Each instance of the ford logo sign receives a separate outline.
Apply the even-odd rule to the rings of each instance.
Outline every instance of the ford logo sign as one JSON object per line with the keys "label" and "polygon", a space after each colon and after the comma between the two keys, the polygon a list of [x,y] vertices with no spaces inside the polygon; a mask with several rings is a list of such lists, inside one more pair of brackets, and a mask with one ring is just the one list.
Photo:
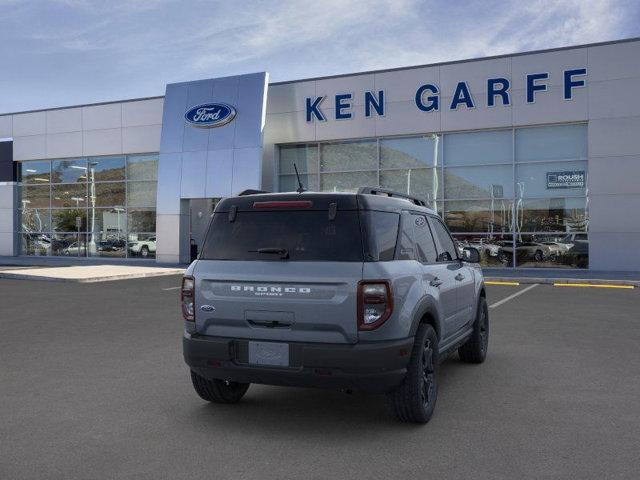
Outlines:
{"label": "ford logo sign", "polygon": [[189,109],[185,114],[185,118],[188,123],[197,127],[203,127],[210,128],[219,127],[227,124],[235,118],[237,112],[235,108],[230,105],[222,103],[209,103],[195,106]]}

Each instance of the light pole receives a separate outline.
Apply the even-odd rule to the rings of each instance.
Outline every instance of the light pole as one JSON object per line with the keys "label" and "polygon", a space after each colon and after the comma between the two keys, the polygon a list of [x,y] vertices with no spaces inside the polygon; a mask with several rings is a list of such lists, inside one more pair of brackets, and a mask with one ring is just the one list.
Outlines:
{"label": "light pole", "polygon": [[91,215],[91,237],[89,249],[90,253],[95,253],[95,234],[96,236],[95,228],[96,200],[95,177],[95,166],[99,163],[95,162],[88,162],[89,167],[90,181],[90,197],[92,214]]}

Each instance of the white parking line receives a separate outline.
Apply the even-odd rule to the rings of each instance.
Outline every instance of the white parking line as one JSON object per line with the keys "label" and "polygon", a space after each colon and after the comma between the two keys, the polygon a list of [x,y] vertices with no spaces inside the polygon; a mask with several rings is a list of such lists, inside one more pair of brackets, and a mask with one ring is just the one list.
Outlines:
{"label": "white parking line", "polygon": [[537,284],[533,284],[529,286],[511,295],[510,295],[503,299],[490,305],[489,308],[495,308],[521,295],[539,285]]}
{"label": "white parking line", "polygon": [[162,288],[162,290],[167,291],[172,290],[176,290],[182,288],[179,286],[176,287]]}

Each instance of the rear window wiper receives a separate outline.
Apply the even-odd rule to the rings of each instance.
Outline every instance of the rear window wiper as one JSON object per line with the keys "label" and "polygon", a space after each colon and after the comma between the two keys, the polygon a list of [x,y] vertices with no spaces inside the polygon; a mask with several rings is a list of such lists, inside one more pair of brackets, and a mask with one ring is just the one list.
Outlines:
{"label": "rear window wiper", "polygon": [[280,259],[290,259],[287,249],[274,247],[268,247],[266,248],[259,248],[256,250],[249,250],[249,252],[254,253],[267,254],[271,254],[280,255]]}

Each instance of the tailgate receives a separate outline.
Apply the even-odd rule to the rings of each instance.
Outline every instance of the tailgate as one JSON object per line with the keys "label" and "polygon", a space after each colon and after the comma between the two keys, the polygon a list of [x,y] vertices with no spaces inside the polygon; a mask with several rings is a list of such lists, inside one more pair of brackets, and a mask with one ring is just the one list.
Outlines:
{"label": "tailgate", "polygon": [[196,279],[195,316],[196,328],[198,332],[205,335],[264,340],[333,343],[357,343],[357,337],[357,284],[362,278],[362,262],[335,262],[239,261],[199,260],[194,273]]}

